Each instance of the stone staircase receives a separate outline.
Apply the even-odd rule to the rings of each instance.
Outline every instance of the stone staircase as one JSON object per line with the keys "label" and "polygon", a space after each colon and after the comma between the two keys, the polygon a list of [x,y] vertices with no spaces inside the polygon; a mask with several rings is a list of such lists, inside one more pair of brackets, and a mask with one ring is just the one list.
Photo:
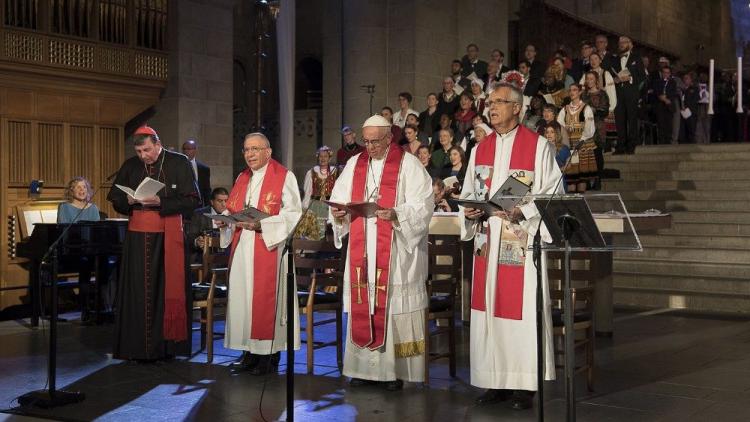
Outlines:
{"label": "stone staircase", "polygon": [[605,157],[606,167],[620,170],[622,178],[603,180],[603,191],[619,192],[630,212],[638,212],[653,208],[672,213],[672,228],[640,235],[644,252],[619,252],[615,254],[613,279],[615,304],[657,308],[684,308],[697,311],[750,314],[750,144],[717,144],[713,145],[641,146],[635,155]]}

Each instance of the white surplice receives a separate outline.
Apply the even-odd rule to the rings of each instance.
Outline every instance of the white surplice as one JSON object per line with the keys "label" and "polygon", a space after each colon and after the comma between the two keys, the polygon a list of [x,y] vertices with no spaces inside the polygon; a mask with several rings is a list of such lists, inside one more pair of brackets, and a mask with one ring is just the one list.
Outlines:
{"label": "white surplice", "polygon": [[[234,254],[229,276],[228,311],[226,320],[224,344],[226,348],[247,351],[256,354],[269,354],[286,349],[286,331],[287,327],[286,292],[287,258],[279,252],[277,262],[267,265],[277,265],[279,281],[277,287],[275,328],[273,340],[264,340],[250,339],[252,316],[255,232],[243,229]],[[262,237],[267,249],[283,248],[285,241],[295,226],[301,215],[301,202],[296,178],[292,172],[288,170],[284,183],[279,214],[261,220]],[[253,173],[246,192],[245,203],[257,208],[263,179],[267,170],[267,165]],[[294,348],[298,350],[300,346],[298,301],[294,300],[295,329]]]}
{"label": "white surplice", "polygon": [[[470,343],[470,383],[481,388],[502,389],[537,390],[536,305],[537,274],[531,251],[527,252],[524,264],[524,274],[522,320],[503,319],[494,317],[494,303],[502,219],[498,217],[489,217],[490,233],[485,295],[486,311],[471,310]],[[531,194],[553,194],[561,174],[555,159],[555,149],[545,138],[538,136],[534,175]],[[493,175],[489,197],[493,196],[509,175],[509,167],[517,128],[504,136],[497,133]],[[550,380],[555,378],[552,342],[551,313],[546,265],[546,256],[542,256],[542,275],[544,310],[545,379]],[[528,234],[528,246],[532,245],[534,235],[539,224],[540,218],[536,205],[532,202],[520,207],[526,219],[519,224]],[[473,198],[476,154],[479,148],[474,148],[470,158],[461,197]],[[464,217],[463,206],[459,210],[462,240],[472,240],[478,229],[478,223]],[[551,242],[551,237],[542,224],[542,241]],[[556,191],[562,194],[562,184]]]}
{"label": "white surplice", "polygon": [[[398,379],[413,382],[424,382],[424,353],[408,357],[397,357],[396,350],[410,344],[424,344],[425,309],[429,303],[425,285],[428,267],[427,252],[427,235],[434,206],[431,179],[417,158],[410,154],[405,154],[399,171],[395,209],[399,224],[394,223],[389,279],[387,328],[384,346],[374,351],[358,347],[351,342],[351,314],[349,320],[343,374],[350,377],[379,381],[392,381]],[[377,247],[376,249],[376,218],[367,218],[366,230],[369,303],[374,304]],[[357,155],[350,159],[337,180],[332,192],[331,201],[343,203],[350,202]],[[378,193],[373,193],[380,182],[385,161],[372,159],[368,167],[365,197],[375,197]],[[349,216],[338,222],[331,216],[336,246],[341,247],[343,238],[349,233],[350,225]],[[349,313],[350,297],[350,273],[348,259],[344,277],[344,297],[345,311]],[[398,147],[392,143],[391,148]]]}

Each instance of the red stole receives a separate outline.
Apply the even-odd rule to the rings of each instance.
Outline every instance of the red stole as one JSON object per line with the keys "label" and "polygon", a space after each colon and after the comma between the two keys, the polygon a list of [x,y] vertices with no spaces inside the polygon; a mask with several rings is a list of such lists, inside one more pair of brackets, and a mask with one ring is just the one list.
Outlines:
{"label": "red stole", "polygon": [[[493,315],[498,318],[522,320],[525,257],[524,253],[526,236],[506,220],[501,220],[502,227],[501,240],[499,246],[496,283]],[[509,175],[534,171],[537,145],[538,135],[519,124],[512,146]],[[471,308],[480,311],[486,311],[485,297],[486,293],[487,259],[491,237],[488,223],[484,254],[475,254],[474,265]],[[497,135],[494,131],[476,147],[475,169],[484,165],[483,180],[489,198],[492,194],[491,190],[497,140]]]}
{"label": "red stole", "polygon": [[166,340],[183,341],[187,339],[187,316],[185,300],[185,285],[184,240],[182,216],[178,214],[161,217],[158,211],[134,210],[129,221],[128,230],[133,232],[164,233],[164,263],[165,279],[164,298],[163,335]]}
{"label": "red stole", "polygon": [[[352,343],[358,347],[376,350],[384,345],[386,332],[388,291],[389,284],[393,226],[391,222],[376,218],[376,255],[375,301],[374,314],[370,315],[367,260],[366,251],[367,246],[366,231],[367,218],[361,217],[353,217],[350,225],[349,244],[350,290],[350,307]],[[376,201],[382,208],[392,208],[396,205],[398,176],[404,151],[393,142],[387,153],[378,190],[379,196]],[[359,155],[354,169],[351,198],[352,202],[366,201],[365,192],[369,162],[369,155],[364,152]]]}
{"label": "red stole", "polygon": [[[274,338],[276,310],[276,292],[278,281],[278,247],[268,251],[260,233],[254,232],[253,280],[253,298],[251,306],[251,327],[250,338],[260,340],[270,340]],[[272,158],[268,163],[261,186],[260,194],[257,209],[271,215],[276,215],[280,213],[282,193],[287,172],[286,168]],[[245,169],[237,178],[230,194],[228,202],[228,208],[232,214],[244,210],[246,194],[252,174],[251,169]],[[230,258],[231,263],[243,229],[237,227],[233,234]]]}

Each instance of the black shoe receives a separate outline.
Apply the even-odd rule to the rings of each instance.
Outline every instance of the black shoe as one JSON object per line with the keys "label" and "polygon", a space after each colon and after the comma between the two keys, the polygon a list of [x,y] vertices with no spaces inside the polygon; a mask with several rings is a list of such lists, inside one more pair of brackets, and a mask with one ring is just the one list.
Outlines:
{"label": "black shoe", "polygon": [[533,404],[533,399],[535,392],[523,390],[515,390],[510,398],[510,402],[512,410],[523,410],[530,409]]}
{"label": "black shoe", "polygon": [[475,403],[478,405],[483,405],[501,402],[506,400],[511,396],[511,391],[503,389],[487,389],[482,395],[475,399]]}
{"label": "black shoe", "polygon": [[375,383],[374,381],[357,378],[351,378],[350,382],[349,380],[349,385],[352,387],[359,387],[369,385],[371,385]]}
{"label": "black shoe", "polygon": [[256,365],[252,369],[248,370],[251,375],[265,375],[271,373],[276,373],[278,370],[279,361],[276,354],[272,355],[264,355],[258,356],[258,360]]}
{"label": "black shoe", "polygon": [[251,370],[257,366],[259,360],[257,355],[251,354],[250,352],[244,351],[239,359],[231,364],[230,365],[230,370],[233,372],[242,372]]}
{"label": "black shoe", "polygon": [[398,379],[397,380],[384,382],[384,386],[387,391],[399,391],[403,389],[403,381]]}

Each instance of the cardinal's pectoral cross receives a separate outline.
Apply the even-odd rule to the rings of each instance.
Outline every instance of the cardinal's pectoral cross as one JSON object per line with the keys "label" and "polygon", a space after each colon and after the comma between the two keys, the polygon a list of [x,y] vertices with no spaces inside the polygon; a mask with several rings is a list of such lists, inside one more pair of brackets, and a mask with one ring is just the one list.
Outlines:
{"label": "cardinal's pectoral cross", "polygon": [[366,288],[368,287],[367,283],[362,283],[361,279],[362,271],[362,267],[356,267],[357,281],[356,283],[352,283],[352,287],[356,289],[357,291],[357,304],[362,304],[361,290],[362,288]]}

